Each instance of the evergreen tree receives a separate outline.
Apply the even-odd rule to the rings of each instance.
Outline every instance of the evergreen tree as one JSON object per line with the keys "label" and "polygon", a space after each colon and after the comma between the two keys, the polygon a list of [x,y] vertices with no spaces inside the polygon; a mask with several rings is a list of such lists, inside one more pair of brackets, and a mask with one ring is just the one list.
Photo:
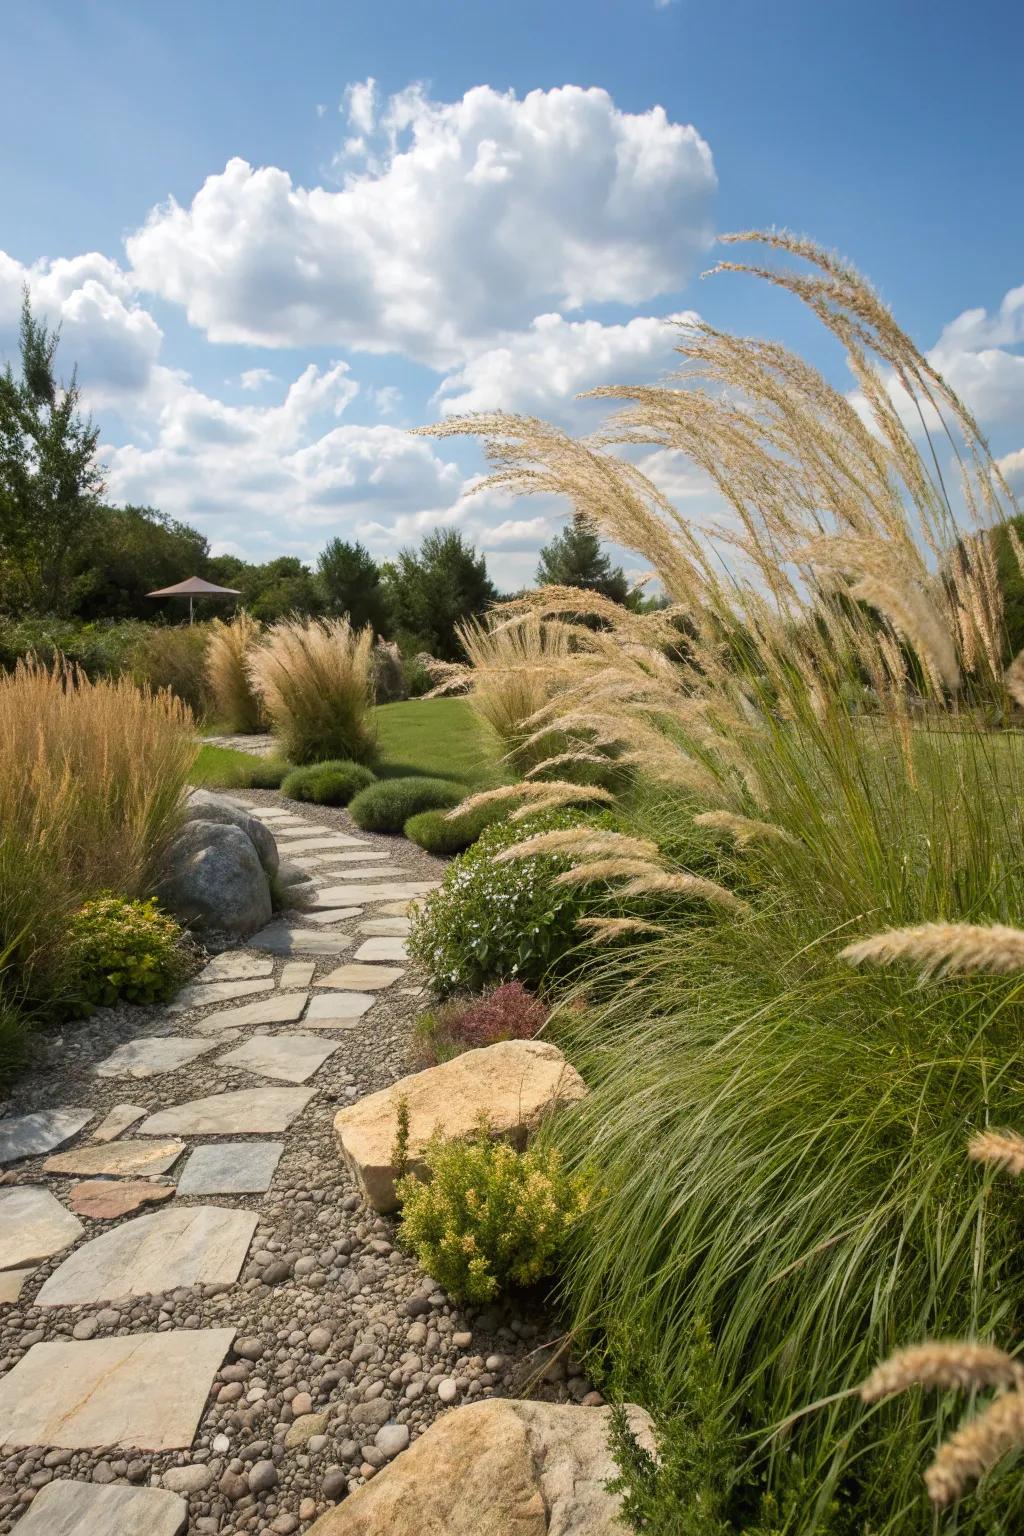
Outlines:
{"label": "evergreen tree", "polygon": [[626,603],[630,590],[626,576],[620,567],[613,567],[609,556],[602,551],[598,535],[589,521],[582,513],[576,512],[571,522],[547,545],[541,548],[536,578],[539,585],[556,585],[576,587],[598,593],[618,603]]}
{"label": "evergreen tree", "polygon": [[20,377],[8,366],[0,377],[0,562],[8,605],[59,613],[65,606],[70,558],[97,517],[103,478],[96,456],[99,429],[79,413],[80,394],[75,371],[66,387],[58,383],[53,366],[60,337],[34,318],[27,290],[23,300],[20,331]]}
{"label": "evergreen tree", "polygon": [[455,630],[458,624],[482,614],[498,596],[487,573],[485,557],[478,554],[459,532],[438,530],[425,538],[419,550],[402,549],[394,562],[383,567],[393,629],[398,632],[407,650],[418,647],[441,659],[454,660],[462,654]]}
{"label": "evergreen tree", "polygon": [[326,545],[318,560],[318,577],[331,614],[347,614],[353,626],[359,628],[369,624],[379,636],[388,629],[388,604],[379,569],[370,554],[361,543],[349,543],[336,538]]}

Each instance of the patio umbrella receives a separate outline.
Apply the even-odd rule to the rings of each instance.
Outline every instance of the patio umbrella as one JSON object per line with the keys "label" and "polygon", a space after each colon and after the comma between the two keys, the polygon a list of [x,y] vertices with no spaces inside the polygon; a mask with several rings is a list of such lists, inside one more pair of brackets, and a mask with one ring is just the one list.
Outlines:
{"label": "patio umbrella", "polygon": [[219,586],[197,577],[191,577],[174,585],[148,593],[149,597],[155,598],[164,597],[189,597],[189,622],[193,623],[193,610],[194,598],[198,596],[240,596],[239,590]]}

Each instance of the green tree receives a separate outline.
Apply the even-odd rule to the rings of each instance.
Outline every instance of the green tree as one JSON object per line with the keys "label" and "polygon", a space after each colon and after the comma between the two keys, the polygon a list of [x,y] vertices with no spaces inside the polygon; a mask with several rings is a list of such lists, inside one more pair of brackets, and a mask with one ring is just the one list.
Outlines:
{"label": "green tree", "polygon": [[[209,559],[207,572],[210,579],[240,591],[238,602],[255,618],[270,624],[293,613],[305,617],[320,613],[323,608],[323,599],[319,583],[307,566],[294,556],[282,556],[263,564],[250,564],[232,556],[220,556]],[[223,604],[218,604],[214,611],[224,613]]]}
{"label": "green tree", "polygon": [[437,531],[427,536],[418,550],[403,549],[394,561],[381,568],[391,612],[391,624],[407,650],[418,647],[441,659],[452,660],[462,655],[455,627],[466,620],[481,615],[497,597],[487,572],[485,559],[456,530]]}
{"label": "green tree", "polygon": [[388,603],[380,571],[372,557],[361,543],[349,543],[336,538],[329,542],[318,557],[317,576],[326,599],[328,613],[337,615],[347,614],[353,626],[359,628],[369,624],[378,636],[388,629]]}
{"label": "green tree", "polygon": [[541,548],[536,578],[539,585],[558,585],[575,587],[598,593],[618,603],[626,603],[631,591],[626,576],[620,567],[613,567],[609,556],[602,551],[599,538],[591,523],[583,514],[576,512],[570,523],[547,545]]}
{"label": "green tree", "polygon": [[44,612],[63,612],[71,557],[97,516],[104,476],[97,460],[98,427],[80,413],[80,394],[75,371],[66,387],[56,379],[54,364],[60,335],[35,319],[26,289],[21,313],[19,374],[8,364],[0,379],[0,559],[10,604]]}
{"label": "green tree", "polygon": [[[96,520],[74,553],[70,566],[68,607],[76,616],[88,620],[110,617],[155,618],[160,608],[147,594],[191,575],[207,576],[209,541],[197,530],[152,508],[130,505],[122,508],[103,506],[98,509]],[[178,619],[182,608],[172,609],[170,600],[163,606]]]}

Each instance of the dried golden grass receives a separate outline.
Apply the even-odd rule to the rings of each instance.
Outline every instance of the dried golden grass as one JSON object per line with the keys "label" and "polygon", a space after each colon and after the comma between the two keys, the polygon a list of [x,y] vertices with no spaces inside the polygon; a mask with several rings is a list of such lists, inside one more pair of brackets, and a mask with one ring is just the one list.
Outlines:
{"label": "dried golden grass", "polygon": [[333,758],[366,762],[374,756],[376,738],[373,723],[372,628],[353,630],[346,617],[322,621],[293,619],[280,622],[269,631],[264,643],[249,654],[247,665],[251,681],[287,759],[299,765]]}
{"label": "dried golden grass", "polygon": [[928,923],[901,929],[893,929],[849,944],[840,953],[840,957],[853,965],[870,963],[884,966],[903,963],[915,964],[919,969],[922,980],[959,974],[1005,974],[1024,969],[1024,931],[999,924]]}
{"label": "dried golden grass", "polygon": [[212,625],[205,660],[206,681],[216,720],[231,731],[243,734],[258,732],[266,726],[260,700],[252,685],[248,664],[250,656],[262,638],[262,626],[247,613],[241,612],[229,622],[215,620]]}
{"label": "dried golden grass", "polygon": [[576,926],[587,931],[593,942],[608,942],[617,938],[637,934],[663,934],[667,931],[663,926],[638,918],[587,917],[579,919]]}

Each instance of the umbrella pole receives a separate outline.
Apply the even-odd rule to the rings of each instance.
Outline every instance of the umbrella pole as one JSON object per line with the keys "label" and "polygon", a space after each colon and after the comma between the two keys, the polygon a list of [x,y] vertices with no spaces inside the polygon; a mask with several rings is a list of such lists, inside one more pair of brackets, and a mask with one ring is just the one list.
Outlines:
{"label": "umbrella pole", "polygon": [[189,617],[190,626],[194,623],[193,612],[193,598],[190,594],[189,601],[189,611],[190,619]]}

